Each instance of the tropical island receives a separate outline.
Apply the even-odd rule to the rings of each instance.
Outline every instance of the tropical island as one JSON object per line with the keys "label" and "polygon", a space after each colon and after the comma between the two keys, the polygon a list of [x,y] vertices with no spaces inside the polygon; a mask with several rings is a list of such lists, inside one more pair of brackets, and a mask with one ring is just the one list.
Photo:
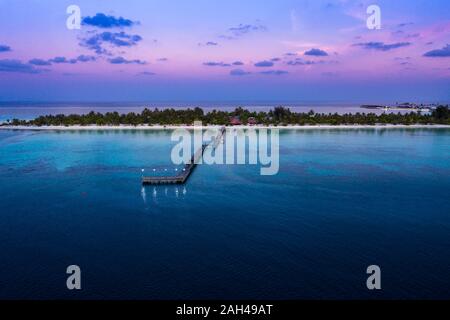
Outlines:
{"label": "tropical island", "polygon": [[313,111],[298,113],[284,107],[277,107],[267,112],[260,111],[256,112],[239,107],[232,111],[226,111],[214,110],[207,112],[200,108],[177,110],[172,108],[161,110],[157,108],[151,110],[146,108],[140,113],[131,112],[126,114],[121,114],[114,112],[101,113],[92,111],[86,114],[73,114],[67,115],[61,114],[40,116],[32,120],[21,120],[17,119],[9,120],[0,125],[2,127],[42,127],[46,126],[59,127],[82,126],[148,126],[190,126],[196,121],[200,121],[206,125],[217,125],[226,126],[231,125],[260,126],[314,126],[318,125],[341,126],[349,126],[366,125],[370,126],[381,125],[450,125],[450,109],[448,105],[440,105],[427,114],[418,112],[377,114],[373,113],[349,113],[345,114],[331,113],[317,113]]}

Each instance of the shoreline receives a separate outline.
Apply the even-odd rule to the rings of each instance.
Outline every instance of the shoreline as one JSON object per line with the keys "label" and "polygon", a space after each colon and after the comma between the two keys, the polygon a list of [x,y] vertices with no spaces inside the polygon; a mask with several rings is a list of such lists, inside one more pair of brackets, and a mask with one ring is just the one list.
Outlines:
{"label": "shoreline", "polygon": [[[189,130],[196,129],[217,129],[223,127],[219,125],[206,125],[201,127],[197,127],[184,125],[156,125],[150,126],[146,125],[130,126],[132,125],[106,126],[90,125],[88,126],[75,125],[71,126],[0,126],[0,130],[47,131],[92,131],[125,130],[140,130],[157,131],[183,129]],[[276,126],[255,125],[253,126],[248,125],[226,126],[226,128],[241,129],[269,129],[292,130],[309,130],[320,129],[324,130],[341,129],[450,129],[450,125],[432,124],[399,125],[389,124],[378,124],[374,125],[298,125]]]}

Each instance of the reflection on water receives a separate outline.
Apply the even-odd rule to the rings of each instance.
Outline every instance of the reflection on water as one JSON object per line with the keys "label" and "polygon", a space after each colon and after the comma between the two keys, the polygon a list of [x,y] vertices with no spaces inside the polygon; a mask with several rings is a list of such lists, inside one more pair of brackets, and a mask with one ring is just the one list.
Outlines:
{"label": "reflection on water", "polygon": [[146,197],[146,192],[145,187],[142,187],[141,190],[141,195],[144,202],[145,204],[147,201]]}
{"label": "reflection on water", "polygon": [[151,187],[147,186],[142,186],[141,191],[141,196],[143,200],[144,204],[147,204],[147,192],[151,190],[152,200],[155,203],[157,203],[157,200],[163,197],[166,198],[170,198],[174,196],[176,198],[183,199],[187,194],[187,190],[186,186],[155,186]]}

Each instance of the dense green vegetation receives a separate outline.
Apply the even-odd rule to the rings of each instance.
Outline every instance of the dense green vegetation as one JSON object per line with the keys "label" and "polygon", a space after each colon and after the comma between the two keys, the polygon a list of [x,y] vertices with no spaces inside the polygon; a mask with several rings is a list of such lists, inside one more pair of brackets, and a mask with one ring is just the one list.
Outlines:
{"label": "dense green vegetation", "polygon": [[277,107],[267,112],[254,112],[241,108],[237,108],[231,112],[214,110],[206,113],[200,108],[180,110],[170,109],[161,110],[157,109],[152,110],[146,109],[139,113],[120,114],[116,112],[108,112],[104,114],[93,112],[83,115],[53,115],[41,116],[33,120],[29,121],[15,119],[6,123],[12,125],[41,126],[101,125],[175,125],[189,125],[198,120],[204,124],[221,125],[229,125],[231,117],[238,117],[242,124],[247,124],[250,119],[259,124],[270,125],[307,125],[324,124],[333,125],[356,124],[364,125],[387,124],[450,124],[450,111],[449,106],[439,106],[429,114],[423,114],[412,112],[404,114],[396,113],[385,113],[378,115],[373,113],[337,114],[321,114],[311,111],[307,113],[297,113],[283,107]]}

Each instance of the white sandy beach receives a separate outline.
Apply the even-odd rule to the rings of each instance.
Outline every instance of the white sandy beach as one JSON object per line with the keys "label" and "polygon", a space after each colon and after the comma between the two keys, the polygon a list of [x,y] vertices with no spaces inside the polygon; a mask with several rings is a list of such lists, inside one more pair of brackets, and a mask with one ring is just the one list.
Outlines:
{"label": "white sandy beach", "polygon": [[[189,130],[196,129],[217,129],[223,126],[211,125],[206,125],[201,127],[197,127],[184,125],[169,125],[165,126],[161,125],[155,125],[151,126],[147,125],[130,126],[132,125],[108,126],[103,126],[93,125],[85,126],[75,125],[73,126],[0,126],[0,130],[34,130],[43,131],[47,130],[64,131],[68,131],[72,130],[76,131],[103,130],[166,130],[185,129]],[[261,125],[251,126],[246,125],[236,126],[229,126],[226,128],[241,129],[269,129],[292,130],[316,130],[320,129],[324,130],[341,129],[424,129],[450,129],[450,125],[427,124],[427,125],[422,124],[408,125],[378,124],[376,125],[308,125],[266,126]]]}

